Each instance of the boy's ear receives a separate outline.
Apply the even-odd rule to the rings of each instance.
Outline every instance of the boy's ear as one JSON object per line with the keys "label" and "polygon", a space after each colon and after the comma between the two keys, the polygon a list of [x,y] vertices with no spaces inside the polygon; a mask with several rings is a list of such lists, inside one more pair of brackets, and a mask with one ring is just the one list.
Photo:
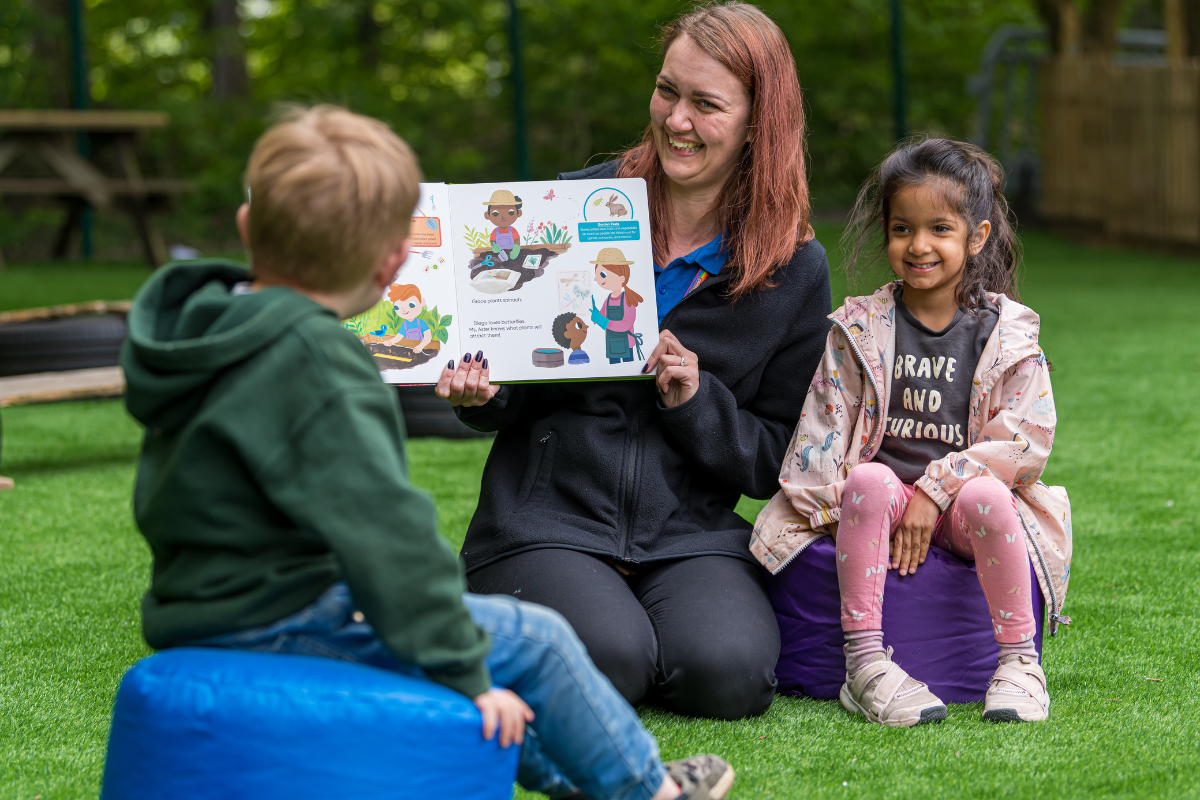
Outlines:
{"label": "boy's ear", "polygon": [[249,232],[249,221],[250,207],[248,203],[242,203],[235,215],[236,224],[242,244],[247,252],[251,251],[251,246]]}
{"label": "boy's ear", "polygon": [[523,210],[517,207],[516,212],[516,217],[514,218],[519,218],[523,216]]}
{"label": "boy's ear", "polygon": [[381,291],[397,280],[400,270],[408,258],[409,252],[410,239],[406,237],[398,245],[386,252],[373,274],[373,281]]}
{"label": "boy's ear", "polygon": [[989,220],[984,220],[977,227],[974,232],[968,249],[971,256],[978,255],[983,248],[990,234],[991,224]]}

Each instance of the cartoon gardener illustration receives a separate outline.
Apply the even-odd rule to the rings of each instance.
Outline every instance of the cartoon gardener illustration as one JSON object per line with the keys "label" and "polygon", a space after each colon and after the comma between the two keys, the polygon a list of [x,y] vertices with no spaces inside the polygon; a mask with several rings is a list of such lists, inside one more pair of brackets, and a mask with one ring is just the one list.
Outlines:
{"label": "cartoon gardener illustration", "polygon": [[581,349],[588,332],[587,324],[572,312],[568,311],[557,316],[552,323],[552,336],[560,346],[570,349],[571,353],[568,359],[568,364],[586,364],[590,363],[589,355]]}
{"label": "cartoon gardener illustration", "polygon": [[605,350],[610,363],[634,360],[634,347],[640,361],[644,358],[641,348],[642,335],[633,333],[637,306],[644,300],[639,294],[626,286],[630,276],[629,266],[634,263],[626,259],[622,251],[617,248],[607,247],[600,250],[596,260],[589,262],[595,265],[595,282],[611,293],[604,303],[603,311],[597,309],[594,298],[592,302],[591,321],[606,331]]}
{"label": "cartoon gardener illustration", "polygon": [[419,288],[414,285],[393,285],[389,288],[388,297],[401,321],[395,336],[382,343],[389,347],[403,340],[420,342],[411,348],[414,352],[421,352],[432,341],[432,333],[429,326],[425,321],[418,318],[425,306]]}
{"label": "cartoon gardener illustration", "polygon": [[513,223],[523,215],[521,198],[506,190],[496,190],[486,202],[485,219],[495,226],[489,238],[492,243],[492,249],[499,257],[502,262],[517,257],[520,251],[520,235]]}

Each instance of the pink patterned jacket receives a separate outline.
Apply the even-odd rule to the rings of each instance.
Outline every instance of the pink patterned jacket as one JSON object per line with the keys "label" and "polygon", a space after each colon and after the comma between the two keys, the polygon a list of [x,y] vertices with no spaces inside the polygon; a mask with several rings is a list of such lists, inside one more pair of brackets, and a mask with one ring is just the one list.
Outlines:
{"label": "pink patterned jacket", "polygon": [[[887,420],[895,343],[894,322],[896,281],[867,296],[851,298],[829,317],[835,323],[829,334],[825,354],[809,388],[803,410],[780,472],[780,490],[757,517],[750,546],[753,555],[775,575],[840,518],[842,492],[851,467],[871,460],[880,447]],[[1071,536],[1070,504],[1064,488],[1044,485],[1040,479],[1052,448],[1056,417],[1047,361],[1038,344],[1039,318],[1032,310],[1001,295],[987,295],[1000,309],[999,321],[987,343],[973,377],[966,448],[931,464],[916,484],[945,511],[967,481],[985,474],[998,478],[1013,490],[1026,536],[1027,547],[1050,615],[1050,633],[1070,620],[1061,616],[1070,574]]]}

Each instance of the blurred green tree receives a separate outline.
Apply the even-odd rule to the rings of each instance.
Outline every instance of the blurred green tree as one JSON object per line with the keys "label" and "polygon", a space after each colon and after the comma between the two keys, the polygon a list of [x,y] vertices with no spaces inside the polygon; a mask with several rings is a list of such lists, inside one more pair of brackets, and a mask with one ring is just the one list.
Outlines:
{"label": "blurred green tree", "polygon": [[[86,0],[92,101],[97,108],[158,108],[172,113],[173,125],[149,147],[162,169],[195,179],[200,190],[186,200],[186,210],[200,216],[219,212],[223,226],[240,196],[240,171],[274,104],[332,102],[384,119],[415,146],[430,180],[469,181],[512,177],[514,168],[505,0]],[[531,163],[534,176],[544,178],[597,161],[637,140],[648,118],[648,104],[658,63],[657,28],[692,5],[678,0],[520,0],[524,30]],[[766,0],[760,4],[781,26],[793,46],[808,111],[811,180],[817,207],[842,207],[851,200],[857,185],[893,143],[888,5],[870,0]],[[966,137],[973,108],[964,86],[990,33],[1003,23],[1039,24],[1035,0],[905,0],[911,130]],[[0,16],[0,104],[9,107],[62,107],[66,57],[60,0],[9,0]]]}

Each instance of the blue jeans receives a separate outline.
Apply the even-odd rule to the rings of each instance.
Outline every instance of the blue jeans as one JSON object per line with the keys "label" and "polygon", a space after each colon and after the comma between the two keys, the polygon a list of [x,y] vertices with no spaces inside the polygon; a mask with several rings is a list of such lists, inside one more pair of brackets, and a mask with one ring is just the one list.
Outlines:
{"label": "blue jeans", "polygon": [[[491,635],[492,649],[485,660],[494,682],[517,693],[533,710],[537,718],[527,727],[517,778],[524,788],[558,798],[580,790],[597,800],[647,800],[660,788],[665,775],[655,739],[644,729],[634,710],[594,666],[574,631],[556,611],[506,596],[467,594],[463,601],[474,621]],[[355,621],[356,607],[344,582],[333,585],[313,604],[271,625],[194,642],[198,645],[328,657],[356,662],[416,677],[426,677],[420,667],[395,661],[366,621]]]}

